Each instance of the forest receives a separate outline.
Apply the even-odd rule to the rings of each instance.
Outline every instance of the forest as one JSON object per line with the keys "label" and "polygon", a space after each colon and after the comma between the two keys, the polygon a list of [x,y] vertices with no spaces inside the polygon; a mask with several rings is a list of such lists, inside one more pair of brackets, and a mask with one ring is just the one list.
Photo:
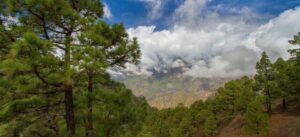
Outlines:
{"label": "forest", "polygon": [[113,67],[124,68],[126,63],[139,64],[141,53],[139,48],[138,39],[129,37],[123,24],[109,24],[102,19],[103,13],[103,5],[96,0],[1,0],[0,7],[0,137],[146,137],[213,137],[217,136],[225,124],[240,115],[244,121],[242,126],[244,131],[251,136],[268,136],[269,130],[269,120],[276,111],[287,112],[294,109],[295,105],[299,104],[300,94],[300,33],[295,35],[291,40],[286,42],[296,46],[288,51],[292,57],[287,60],[279,58],[273,63],[269,58],[267,53],[263,52],[260,59],[256,65],[256,74],[252,76],[247,76],[227,82],[224,86],[219,88],[214,95],[205,101],[200,100],[187,107],[181,104],[174,108],[158,109],[149,106],[145,98],[134,96],[126,86],[113,80],[106,70]]}

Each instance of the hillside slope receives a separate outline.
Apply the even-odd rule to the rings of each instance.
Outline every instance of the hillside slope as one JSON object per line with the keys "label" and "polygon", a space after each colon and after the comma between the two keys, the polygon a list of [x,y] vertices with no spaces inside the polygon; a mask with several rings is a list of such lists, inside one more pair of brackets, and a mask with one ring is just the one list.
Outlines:
{"label": "hillside slope", "polygon": [[[283,112],[278,108],[273,111],[275,111],[274,113],[269,120],[269,133],[268,137],[300,137],[300,105],[298,102],[298,105],[292,106],[287,112]],[[242,116],[237,116],[236,118],[232,120],[229,124],[222,129],[219,134],[218,137],[252,137],[252,136],[246,133],[242,128],[244,120],[243,120]]]}

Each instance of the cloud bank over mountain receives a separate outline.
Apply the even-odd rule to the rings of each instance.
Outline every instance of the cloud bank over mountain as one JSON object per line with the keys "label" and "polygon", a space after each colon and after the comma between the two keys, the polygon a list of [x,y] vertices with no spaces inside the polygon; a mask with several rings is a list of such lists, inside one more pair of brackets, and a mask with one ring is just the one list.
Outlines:
{"label": "cloud bank over mountain", "polygon": [[224,10],[221,5],[208,12],[203,10],[206,5],[211,0],[186,0],[182,5],[178,7],[173,14],[172,26],[168,29],[156,30],[156,26],[140,26],[133,28],[129,28],[128,32],[130,36],[138,38],[142,54],[141,63],[137,66],[128,63],[123,74],[145,75],[150,76],[159,73],[165,74],[173,72],[175,70],[181,75],[204,78],[225,77],[238,77],[244,75],[251,75],[255,73],[255,64],[258,60],[262,51],[266,51],[272,60],[280,57],[289,58],[287,50],[292,47],[288,42],[300,29],[300,8],[291,9],[284,12],[278,16],[270,19],[263,23],[259,22],[269,17],[258,14],[246,7],[227,9],[232,14],[226,15],[220,15],[219,10]]}

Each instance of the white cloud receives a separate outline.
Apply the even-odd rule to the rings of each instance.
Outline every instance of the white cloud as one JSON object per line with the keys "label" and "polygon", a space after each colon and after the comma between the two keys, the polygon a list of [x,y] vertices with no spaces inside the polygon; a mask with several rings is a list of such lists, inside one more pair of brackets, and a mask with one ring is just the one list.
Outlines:
{"label": "white cloud", "polygon": [[152,72],[149,72],[146,67],[147,66],[141,66],[141,67],[131,64],[126,64],[126,69],[124,71],[131,74],[128,75],[138,75],[138,76],[142,75],[147,76],[151,76],[152,74]]}
{"label": "white cloud", "polygon": [[177,68],[178,67],[185,67],[185,63],[180,59],[178,59],[174,61],[171,67]]}
{"label": "white cloud", "polygon": [[163,14],[163,7],[167,0],[137,0],[145,3],[146,3],[148,7],[149,11],[148,15],[150,19],[156,19],[160,18]]}
{"label": "white cloud", "polygon": [[112,17],[112,14],[109,6],[105,3],[104,4],[103,10],[104,12],[104,18],[108,18],[108,19]]}
{"label": "white cloud", "polygon": [[[155,31],[155,26],[140,26],[136,28],[127,29],[129,34],[138,38],[141,47],[142,55],[140,67],[144,70],[138,74],[146,73],[151,74],[150,70],[154,70],[164,72],[169,68],[181,66],[184,71],[182,75],[197,77],[238,77],[244,75],[251,75],[255,73],[255,64],[258,60],[262,51],[266,51],[273,60],[279,57],[289,57],[287,50],[292,46],[286,42],[294,36],[300,29],[300,8],[288,10],[264,24],[260,24],[249,22],[250,19],[254,20],[261,17],[255,13],[249,14],[251,10],[245,9],[244,16],[242,11],[241,15],[221,17],[215,12],[210,13],[195,22],[186,24],[175,22],[172,28],[159,31]],[[183,5],[175,11],[186,11],[182,12],[182,17],[199,17],[193,14],[194,9],[187,8]],[[186,0],[187,5],[193,5],[199,3],[198,7],[206,3],[201,0]],[[132,67],[126,71],[133,70]],[[251,17],[244,19],[250,15]],[[175,12],[174,15],[178,14]]]}
{"label": "white cloud", "polygon": [[259,27],[257,31],[252,34],[257,36],[257,40],[256,38],[255,44],[263,50],[268,51],[268,52],[273,60],[279,56],[285,57],[285,58],[289,57],[289,54],[285,51],[290,48],[290,44],[286,42],[291,39],[296,34],[300,31],[300,7],[298,7],[298,8],[285,11],[278,17],[271,20],[266,24]]}
{"label": "white cloud", "polygon": [[210,0],[185,0],[184,3],[175,10],[173,17],[176,21],[185,22],[183,23],[188,24],[190,25],[196,23],[196,20],[198,20],[200,16],[203,9]]}

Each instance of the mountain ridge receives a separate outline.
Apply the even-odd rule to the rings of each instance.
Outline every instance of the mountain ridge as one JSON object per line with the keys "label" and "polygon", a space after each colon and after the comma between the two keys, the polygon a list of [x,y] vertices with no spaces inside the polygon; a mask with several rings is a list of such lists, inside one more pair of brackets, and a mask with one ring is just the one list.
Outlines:
{"label": "mountain ridge", "polygon": [[164,108],[171,108],[175,107],[179,104],[183,104],[184,106],[188,106],[196,101],[201,100],[206,100],[208,97],[213,96],[219,87],[223,86],[223,84],[232,79],[226,78],[194,78],[186,76],[179,76],[165,75],[158,78],[156,77],[146,77],[140,76],[128,77],[120,81],[125,84],[129,89],[131,89],[136,96],[144,96],[150,105],[153,107],[161,109]]}

